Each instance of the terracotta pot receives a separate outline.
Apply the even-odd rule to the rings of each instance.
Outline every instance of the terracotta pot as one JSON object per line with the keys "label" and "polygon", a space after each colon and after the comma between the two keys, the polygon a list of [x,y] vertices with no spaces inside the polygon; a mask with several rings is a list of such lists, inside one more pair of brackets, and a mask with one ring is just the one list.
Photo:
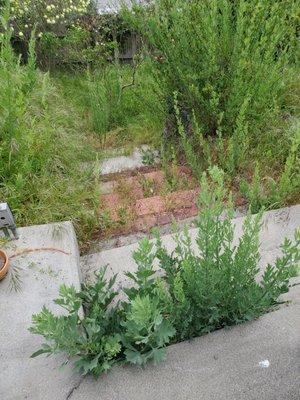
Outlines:
{"label": "terracotta pot", "polygon": [[9,266],[9,259],[6,253],[2,250],[0,250],[0,280],[4,279],[7,273]]}

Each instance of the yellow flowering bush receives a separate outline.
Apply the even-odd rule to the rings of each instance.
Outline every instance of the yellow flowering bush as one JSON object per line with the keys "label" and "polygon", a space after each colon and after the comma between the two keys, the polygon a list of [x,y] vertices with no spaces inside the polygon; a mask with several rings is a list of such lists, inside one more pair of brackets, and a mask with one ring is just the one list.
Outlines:
{"label": "yellow flowering bush", "polygon": [[10,13],[11,17],[10,24],[14,32],[14,35],[22,38],[29,38],[32,31],[35,26],[38,37],[41,37],[44,32],[54,32],[58,33],[64,30],[66,25],[71,23],[83,15],[87,13],[91,0],[10,0]]}
{"label": "yellow flowering bush", "polygon": [[[20,53],[26,62],[29,40],[33,31],[37,39],[35,48],[37,65],[43,69],[61,66],[75,68],[101,64],[113,57],[115,48],[122,39],[123,33],[127,31],[128,27],[119,15],[113,14],[98,14],[93,0],[0,0],[0,14],[5,10],[10,16],[8,25],[11,29],[16,51]],[[0,34],[7,27],[1,26],[0,20]]]}

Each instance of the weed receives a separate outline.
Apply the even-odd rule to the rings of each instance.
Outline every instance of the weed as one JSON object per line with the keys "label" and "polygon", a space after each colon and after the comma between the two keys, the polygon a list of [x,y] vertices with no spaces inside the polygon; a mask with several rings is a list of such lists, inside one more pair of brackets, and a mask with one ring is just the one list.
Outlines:
{"label": "weed", "polygon": [[125,226],[127,223],[130,217],[130,214],[128,209],[126,208],[128,207],[120,207],[117,212],[118,218],[118,224],[122,225],[120,226]]}
{"label": "weed", "polygon": [[286,205],[288,200],[299,193],[300,171],[299,149],[300,143],[300,131],[299,126],[295,129],[295,134],[291,141],[290,151],[284,164],[283,170],[277,180],[270,177],[262,179],[259,164],[256,164],[254,175],[251,183],[248,183],[246,180],[242,179],[240,187],[241,192],[245,196],[249,203],[253,212],[258,212],[259,209],[263,207],[268,208],[277,208]]}
{"label": "weed", "polygon": [[142,161],[143,165],[149,166],[153,166],[155,163],[155,156],[154,152],[149,149],[142,149],[141,151],[142,157]]}
{"label": "weed", "polygon": [[106,138],[106,134],[109,128],[110,120],[110,105],[108,101],[106,89],[101,81],[97,79],[93,79],[89,73],[88,84],[89,93],[88,97],[92,120],[92,128],[99,136],[102,146],[106,145],[105,144]]}
{"label": "weed", "polygon": [[[153,84],[147,75],[147,60],[137,68],[128,66],[109,65],[101,70],[88,73],[88,90],[86,98],[84,100],[91,117],[93,131],[105,139],[110,140],[106,133],[119,128],[123,128],[118,134],[119,138],[123,130],[125,135],[134,130],[135,124],[142,125],[138,128],[144,130],[143,135],[142,144],[148,143],[145,134],[145,125],[155,137],[149,135],[150,143],[154,141],[158,134],[155,130],[162,124],[163,107],[155,91],[158,88],[153,88]],[[134,74],[135,78],[132,85],[132,74]]]}
{"label": "weed", "polygon": [[106,231],[113,226],[113,220],[112,220],[110,212],[107,210],[103,211],[102,211],[99,216],[99,226],[101,231]]}
{"label": "weed", "polygon": [[145,177],[143,174],[140,174],[139,178],[139,182],[142,188],[144,196],[147,197],[149,197],[154,196],[155,192],[156,186],[155,180],[150,178]]}
{"label": "weed", "polygon": [[290,1],[284,3],[255,1],[250,3],[244,0],[237,3],[227,0],[220,3],[216,0],[209,2],[188,2],[181,0],[174,1],[156,0],[151,8],[136,8],[130,17],[132,22],[149,41],[155,52],[160,56],[156,63],[154,72],[165,85],[170,97],[177,90],[180,108],[187,108],[189,112],[194,110],[206,133],[214,135],[218,130],[224,135],[232,136],[237,128],[235,135],[244,136],[243,130],[251,126],[253,136],[276,111],[276,104],[280,103],[282,94],[282,69],[286,67],[294,47],[291,44],[295,38],[296,21],[289,18],[291,10],[296,10],[296,2]]}
{"label": "weed", "polygon": [[24,271],[25,270],[21,267],[14,265],[13,265],[9,268],[8,272],[9,286],[8,284],[9,291],[20,292],[21,292],[23,284],[22,274]]}
{"label": "weed", "polygon": [[251,185],[248,184],[246,180],[242,179],[240,185],[240,189],[242,194],[248,201],[250,206],[251,212],[256,213],[260,211],[265,204],[266,197],[263,193],[263,188],[261,178],[259,165],[256,164],[254,173]]}
{"label": "weed", "polygon": [[[237,324],[254,319],[271,310],[281,302],[279,296],[289,291],[291,278],[297,276],[300,258],[300,232],[296,230],[294,243],[286,238],[281,247],[282,255],[277,258],[274,265],[268,264],[263,271],[261,279],[256,279],[259,272],[259,233],[261,225],[261,213],[253,217],[249,215],[244,221],[242,238],[234,245],[234,231],[232,201],[224,214],[224,201],[228,196],[224,183],[224,172],[213,166],[209,172],[209,176],[203,175],[199,200],[200,211],[197,223],[198,233],[194,244],[187,230],[182,234],[177,233],[174,237],[176,246],[171,255],[164,246],[158,232],[154,243],[146,239],[142,240],[133,257],[137,265],[137,270],[126,274],[132,283],[118,293],[114,289],[116,276],[109,281],[105,281],[105,268],[98,273],[95,285],[84,286],[81,292],[77,293],[73,287],[62,286],[56,303],[67,310],[67,315],[56,316],[45,307],[39,314],[33,316],[33,325],[30,329],[32,333],[44,336],[46,343],[33,356],[63,352],[69,357],[77,357],[75,366],[85,374],[89,372],[98,376],[116,364],[125,362],[134,364],[143,365],[148,361],[160,362],[165,356],[165,348],[168,343],[192,338],[223,327]],[[124,300],[112,303],[119,293]],[[158,266],[163,272],[160,277],[156,272]],[[81,317],[81,306],[85,311],[85,315]]]}
{"label": "weed", "polygon": [[180,116],[180,111],[178,105],[178,95],[179,94],[175,93],[174,105],[177,123],[179,135],[181,139],[183,148],[185,153],[186,159],[188,163],[194,172],[197,178],[201,176],[201,167],[199,163],[199,159],[195,153],[194,148],[187,135],[187,132],[182,122],[182,120]]}

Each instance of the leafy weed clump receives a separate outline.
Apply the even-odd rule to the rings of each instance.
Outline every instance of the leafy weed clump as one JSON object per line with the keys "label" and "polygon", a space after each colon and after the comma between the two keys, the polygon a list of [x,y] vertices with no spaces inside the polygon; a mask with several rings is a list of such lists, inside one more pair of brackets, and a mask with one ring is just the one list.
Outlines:
{"label": "leafy weed clump", "polygon": [[[242,235],[237,244],[234,244],[234,226],[232,222],[233,211],[230,204],[224,214],[224,200],[227,195],[223,181],[223,172],[215,167],[210,170],[210,176],[203,175],[201,184],[202,188],[199,200],[200,211],[197,223],[198,231],[195,241],[190,237],[187,230],[182,234],[177,233],[174,238],[176,245],[174,251],[170,254],[163,245],[160,236],[156,234],[156,239],[153,243],[146,239],[141,242],[139,248],[133,255],[137,268],[136,272],[125,274],[133,283],[117,292],[115,288],[116,276],[106,282],[104,268],[98,273],[96,283],[86,286],[78,294],[74,288],[61,287],[59,299],[55,301],[67,311],[66,315],[57,316],[45,307],[41,313],[33,316],[33,325],[30,329],[32,333],[42,335],[47,342],[32,356],[65,352],[69,358],[77,358],[75,366],[85,374],[92,373],[98,376],[116,364],[127,363],[142,365],[149,361],[159,362],[164,359],[167,344],[195,337],[220,328],[237,324],[257,318],[279,304],[281,295],[289,290],[291,278],[297,276],[300,257],[300,233],[296,231],[294,243],[286,238],[281,248],[283,254],[275,260],[275,265],[267,264],[259,280],[259,234],[261,223],[261,214],[245,219]],[[163,274],[157,272],[157,261],[161,270]]]}

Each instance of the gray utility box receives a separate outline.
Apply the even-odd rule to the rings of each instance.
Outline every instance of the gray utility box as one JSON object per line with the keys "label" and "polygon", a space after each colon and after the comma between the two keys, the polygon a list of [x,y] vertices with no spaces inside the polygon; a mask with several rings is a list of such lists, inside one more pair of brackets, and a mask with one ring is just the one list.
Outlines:
{"label": "gray utility box", "polygon": [[9,232],[10,229],[16,239],[18,238],[17,229],[15,221],[12,213],[8,204],[6,203],[0,203],[0,229],[4,231],[5,236],[10,237]]}

